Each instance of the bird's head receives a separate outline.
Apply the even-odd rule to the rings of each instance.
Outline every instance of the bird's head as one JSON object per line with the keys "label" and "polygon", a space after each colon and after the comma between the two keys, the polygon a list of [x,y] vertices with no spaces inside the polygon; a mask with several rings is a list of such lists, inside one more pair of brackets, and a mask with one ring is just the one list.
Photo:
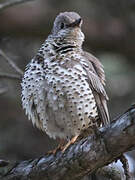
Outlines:
{"label": "bird's head", "polygon": [[84,40],[84,35],[81,30],[82,20],[78,13],[72,12],[63,12],[65,13],[60,13],[56,18],[54,22],[54,25],[52,31],[52,35],[56,36],[54,37],[58,37],[60,38],[64,41],[68,43],[69,42],[75,42],[73,43],[79,46],[81,46]]}

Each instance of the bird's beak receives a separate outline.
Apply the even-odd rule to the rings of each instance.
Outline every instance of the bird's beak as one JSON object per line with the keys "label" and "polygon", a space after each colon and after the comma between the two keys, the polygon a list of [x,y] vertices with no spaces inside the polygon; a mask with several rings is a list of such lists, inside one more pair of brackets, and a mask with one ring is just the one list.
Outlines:
{"label": "bird's beak", "polygon": [[82,19],[80,18],[76,20],[68,25],[68,27],[81,27],[82,21]]}

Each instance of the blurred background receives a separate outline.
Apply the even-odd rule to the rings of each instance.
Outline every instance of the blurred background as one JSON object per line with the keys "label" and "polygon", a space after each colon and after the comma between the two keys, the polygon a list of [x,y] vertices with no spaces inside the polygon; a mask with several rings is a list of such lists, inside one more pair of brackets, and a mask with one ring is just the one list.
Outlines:
{"label": "blurred background", "polygon": [[[135,0],[115,0],[111,1],[105,0],[67,0],[69,1],[63,0],[34,0],[28,2],[0,10],[0,50],[4,51],[6,55],[12,59],[16,63],[18,67],[24,71],[26,65],[36,53],[50,32],[55,18],[60,12],[67,11],[74,11],[79,13],[83,19],[83,25],[82,29],[85,35],[85,41],[83,47],[83,49],[87,50],[100,59],[104,66],[107,82],[106,90],[110,99],[108,104],[110,113],[112,119],[115,118],[125,111],[131,104],[135,102],[135,91],[134,93],[135,85]],[[17,74],[9,65],[1,55],[0,57],[0,89],[6,89],[5,93],[0,94],[0,159],[4,158],[15,161],[28,159],[38,157],[45,154],[49,150],[53,148],[56,144],[56,142],[49,138],[43,133],[31,125],[32,124],[25,115],[21,105],[21,95],[20,80],[15,79],[3,78],[2,73]],[[0,0],[0,5],[7,2],[11,2],[13,0]],[[129,157],[135,158],[135,154],[133,151],[129,153]],[[135,167],[133,162],[132,166],[134,171]]]}

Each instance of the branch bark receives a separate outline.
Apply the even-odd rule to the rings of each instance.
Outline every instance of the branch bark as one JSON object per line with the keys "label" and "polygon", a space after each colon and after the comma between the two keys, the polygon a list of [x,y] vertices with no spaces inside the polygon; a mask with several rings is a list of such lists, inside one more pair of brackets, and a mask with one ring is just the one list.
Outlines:
{"label": "branch bark", "polygon": [[135,146],[135,104],[130,109],[121,116],[112,122],[110,126],[106,128],[100,128],[101,136],[99,137],[89,136],[74,144],[63,153],[59,152],[55,155],[48,155],[32,160],[23,161],[19,163],[6,174],[1,180],[16,180],[14,179],[25,180],[27,179],[32,180],[48,180],[52,179],[59,180],[77,180],[89,173],[91,173],[104,166],[109,164],[119,158],[121,154],[128,151]]}
{"label": "branch bark", "polygon": [[0,4],[0,11],[4,10],[5,9],[13,6],[16,5],[26,2],[32,1],[34,0],[15,0],[11,1],[11,0],[2,4]]}

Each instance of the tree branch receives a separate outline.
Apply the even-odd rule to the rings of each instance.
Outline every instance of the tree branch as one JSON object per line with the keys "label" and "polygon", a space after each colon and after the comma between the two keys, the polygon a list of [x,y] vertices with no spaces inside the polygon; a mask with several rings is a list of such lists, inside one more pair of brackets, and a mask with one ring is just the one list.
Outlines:
{"label": "tree branch", "polygon": [[52,179],[59,180],[77,180],[89,173],[91,173],[104,166],[109,164],[119,158],[121,154],[128,151],[135,146],[135,104],[125,113],[120,117],[115,120],[111,123],[110,127],[100,129],[101,133],[101,137],[89,136],[74,144],[63,153],[59,152],[55,155],[47,155],[43,157],[32,160],[23,161],[19,163],[13,168],[12,168],[10,172],[1,179],[4,180],[16,180],[14,179],[25,180],[27,179],[32,180],[48,180]]}
{"label": "tree branch", "polygon": [[21,76],[15,74],[3,73],[0,72],[0,78],[5,78],[10,79],[21,80]]}
{"label": "tree branch", "polygon": [[22,76],[23,75],[23,71],[10,59],[12,58],[9,58],[0,48],[0,54],[3,58],[4,56],[4,58],[11,67],[18,73]]}
{"label": "tree branch", "polygon": [[15,0],[11,1],[11,0],[10,1],[0,4],[0,11],[4,10],[5,9],[11,7],[15,5],[21,4],[25,2],[34,1],[32,0]]}
{"label": "tree branch", "polygon": [[8,165],[9,163],[10,162],[0,159],[0,167],[3,167]]}

